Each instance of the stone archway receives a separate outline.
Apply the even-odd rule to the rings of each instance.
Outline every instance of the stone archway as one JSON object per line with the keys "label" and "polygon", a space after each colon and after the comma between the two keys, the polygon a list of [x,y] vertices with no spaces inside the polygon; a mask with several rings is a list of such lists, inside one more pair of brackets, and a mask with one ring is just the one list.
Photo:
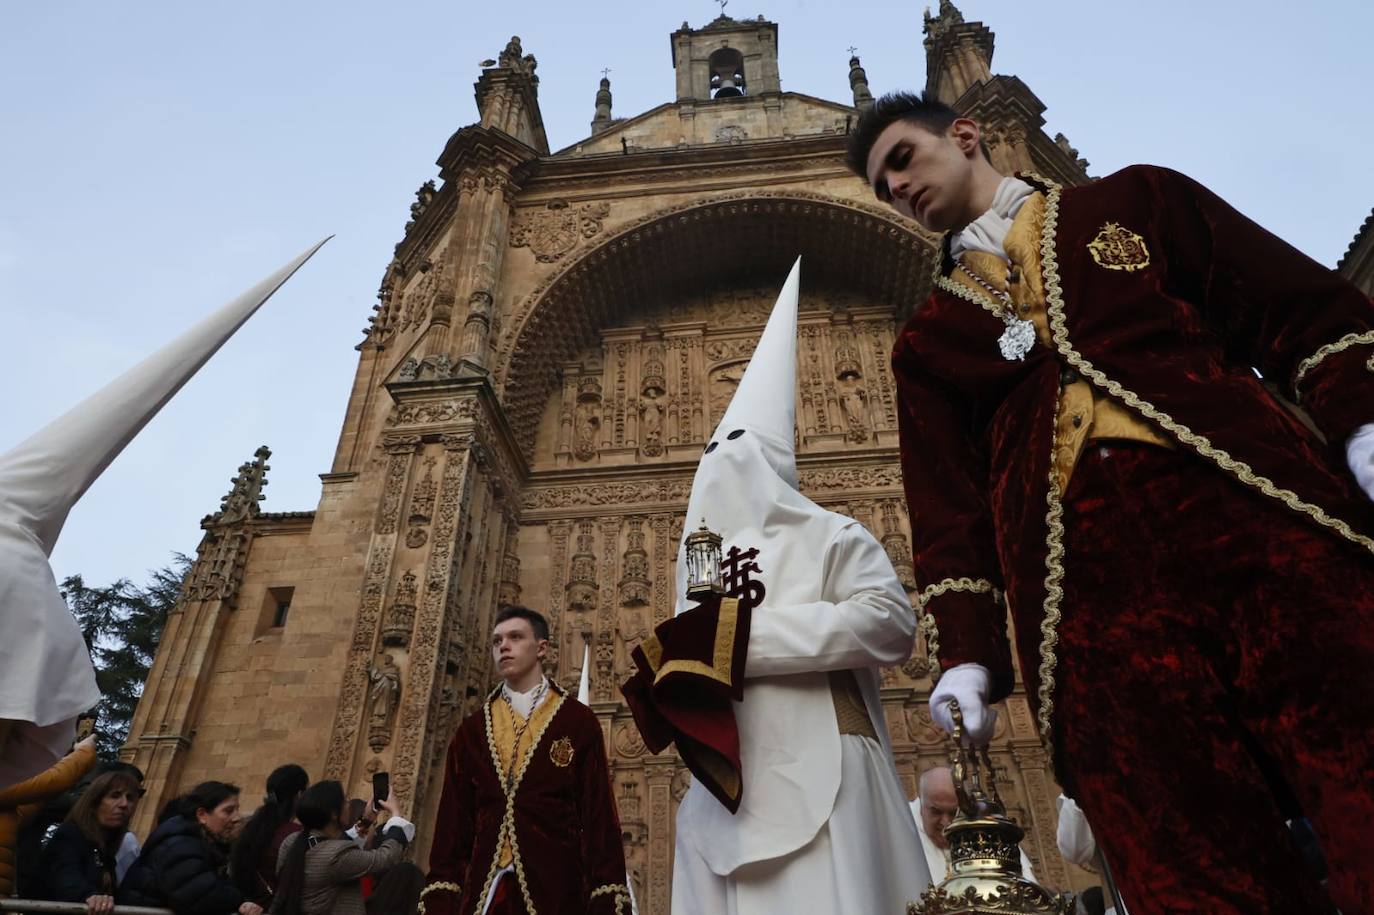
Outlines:
{"label": "stone archway", "polygon": [[624,228],[547,279],[513,310],[497,346],[494,376],[519,446],[528,456],[541,409],[557,382],[556,365],[593,339],[597,329],[644,301],[682,296],[714,286],[775,277],[780,283],[795,256],[803,257],[803,293],[820,289],[851,289],[900,312],[925,294],[934,239],[889,213],[849,200],[801,191],[755,191],[714,196],[652,213]]}

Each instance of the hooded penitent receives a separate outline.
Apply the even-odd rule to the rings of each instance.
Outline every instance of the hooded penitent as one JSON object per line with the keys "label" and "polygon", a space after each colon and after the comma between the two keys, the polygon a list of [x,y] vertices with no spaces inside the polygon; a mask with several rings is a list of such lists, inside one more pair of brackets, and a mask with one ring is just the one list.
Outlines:
{"label": "hooded penitent", "polygon": [[71,744],[75,717],[100,701],[92,664],[81,633],[58,588],[48,560],[72,506],[143,427],[258,308],[323,244],[323,240],[8,452],[0,456],[0,631],[6,633],[0,647],[0,788],[42,771],[62,756]]}
{"label": "hooded penitent", "polygon": [[[723,537],[723,577],[727,592],[756,606],[784,609],[822,600],[823,562],[828,546],[852,520],[819,507],[799,491],[794,447],[797,323],[800,259],[791,270],[738,389],[705,448],[693,482],[684,529],[687,534],[701,522]],[[726,875],[741,863],[785,855],[811,840],[832,812],[840,781],[841,751],[826,672],[751,678],[735,710],[741,744],[742,804],[734,815],[706,791],[695,787],[685,798],[677,818],[713,872]],[[687,611],[685,537],[677,562],[677,613]]]}

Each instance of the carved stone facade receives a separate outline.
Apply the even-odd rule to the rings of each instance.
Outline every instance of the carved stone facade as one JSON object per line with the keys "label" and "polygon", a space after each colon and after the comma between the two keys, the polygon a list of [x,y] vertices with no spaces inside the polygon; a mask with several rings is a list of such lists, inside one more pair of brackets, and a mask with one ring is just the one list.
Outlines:
{"label": "carved stone facade", "polygon": [[[384,769],[420,828],[416,857],[425,861],[449,737],[493,685],[488,636],[497,607],[519,601],[547,612],[552,630],[547,672],[575,690],[587,650],[592,703],[606,735],[631,877],[643,915],[667,915],[675,814],[687,777],[675,755],[648,755],[616,688],[629,675],[631,649],[673,611],[674,558],[696,459],[741,377],[790,262],[803,256],[797,404],[800,484],[820,504],[860,520],[879,538],[909,591],[913,586],[911,536],[897,460],[896,391],[887,361],[898,325],[925,291],[935,241],[872,203],[868,190],[842,167],[843,124],[857,109],[780,90],[773,23],[719,18],[704,29],[675,32],[679,97],[637,118],[611,120],[608,79],[593,138],[552,154],[543,133],[534,58],[513,40],[476,84],[480,122],[456,131],[439,157],[439,183],[422,186],[365,332],[337,451],[315,511],[266,516],[257,511],[267,453],[243,467],[221,512],[210,517],[186,593],[168,625],[124,755],[151,773],[138,827],[145,831],[163,800],[204,777],[229,778],[253,797],[272,767],[293,760],[365,797],[371,773]],[[1046,174],[1082,175],[1073,150],[1042,135],[1034,106],[990,75],[991,33],[944,3],[928,28],[934,85],[998,111],[997,127]],[[1055,787],[1023,694],[1009,700],[994,747],[1002,794],[1028,829],[1027,851],[1048,883],[1061,888],[1092,882],[1054,852]],[[944,761],[944,747],[925,710],[930,674],[921,645],[909,663],[883,674],[883,700],[902,778],[911,792],[921,770]],[[738,43],[729,67],[715,50]]]}

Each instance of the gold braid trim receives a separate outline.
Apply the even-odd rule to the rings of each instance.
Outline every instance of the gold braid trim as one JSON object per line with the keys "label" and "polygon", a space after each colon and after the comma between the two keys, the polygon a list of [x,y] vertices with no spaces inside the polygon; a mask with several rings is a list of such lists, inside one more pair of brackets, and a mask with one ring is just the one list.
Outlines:
{"label": "gold braid trim", "polygon": [[598,887],[591,892],[589,899],[595,899],[601,895],[614,895],[615,915],[630,915],[629,903],[630,899],[628,886],[624,884],[609,884]]}
{"label": "gold braid trim", "polygon": [[[951,592],[978,593],[990,593],[995,602],[1001,603],[1001,592],[988,580],[962,577],[957,579],[948,578],[932,584],[923,589],[917,599],[917,605],[920,610],[925,611],[929,603],[935,598]],[[921,615],[918,623],[926,641],[927,657],[932,683],[938,682],[941,671],[938,662],[939,636],[937,624],[933,614],[927,611]]]}
{"label": "gold braid trim", "polygon": [[[1178,440],[1244,483],[1374,553],[1374,540],[1355,531],[1345,522],[1331,516],[1319,507],[1303,501],[1297,494],[1256,473],[1248,464],[1238,460],[1108,376],[1075,350],[1069,339],[1055,242],[1061,186],[1031,173],[1030,178],[1048,187],[1041,243],[1043,276],[1051,337],[1060,355],[1094,385],[1121,401],[1172,434]],[[1049,525],[1045,611],[1042,626],[1040,705],[1038,717],[1042,735],[1048,742],[1052,707],[1053,672],[1060,614],[1058,605],[1062,595],[1062,508],[1056,486],[1051,484],[1050,505],[1046,520]]]}
{"label": "gold braid trim", "polygon": [[[1324,345],[1300,363],[1296,371],[1293,383],[1295,402],[1300,401],[1301,394],[1299,387],[1305,376],[1327,358],[1358,345],[1374,345],[1374,331],[1360,333],[1349,333],[1332,343]],[[1374,357],[1371,358],[1365,366],[1374,372]]]}
{"label": "gold braid trim", "polygon": [[[530,896],[517,839],[514,822],[516,793],[530,761],[534,758],[535,752],[566,698],[564,693],[554,690],[553,695],[556,699],[556,703],[540,730],[532,735],[528,751],[521,759],[509,786],[494,737],[492,726],[491,705],[496,693],[492,693],[484,705],[484,720],[488,747],[502,787],[506,795],[506,806],[498,836],[492,861],[484,885],[484,892],[490,892],[491,883],[500,868],[499,863],[502,849],[508,837],[510,843],[514,867],[527,915],[538,915]],[[512,750],[513,754],[520,752],[516,745]],[[531,718],[535,712],[531,708]]]}
{"label": "gold braid trim", "polygon": [[[1000,320],[1004,317],[1005,309],[1001,307],[980,290],[961,283],[957,283],[942,273],[943,248],[941,248],[934,259],[933,275],[932,279],[935,285],[947,292],[978,305]],[[969,271],[956,263],[956,267]]]}
{"label": "gold braid trim", "polygon": [[436,891],[448,891],[461,896],[461,888],[458,884],[453,882],[442,881],[428,884],[422,889],[417,906],[417,911],[418,915],[425,915],[426,910],[423,900],[424,896]]}

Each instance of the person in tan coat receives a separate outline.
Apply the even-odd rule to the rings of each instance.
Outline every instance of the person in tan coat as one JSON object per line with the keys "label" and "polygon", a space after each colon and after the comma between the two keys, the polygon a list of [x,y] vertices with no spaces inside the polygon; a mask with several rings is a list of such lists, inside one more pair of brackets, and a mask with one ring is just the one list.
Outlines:
{"label": "person in tan coat", "polygon": [[37,813],[43,803],[75,785],[93,766],[96,759],[95,740],[93,736],[81,741],[63,758],[47,770],[25,781],[9,786],[0,792],[0,897],[13,896],[17,875],[17,863],[16,848],[19,832],[23,825]]}
{"label": "person in tan coat", "polygon": [[329,780],[314,784],[301,795],[295,811],[303,829],[285,838],[279,851],[276,888],[270,911],[274,915],[366,915],[360,884],[362,876],[378,876],[397,867],[414,835],[414,825],[398,814],[394,795],[379,803],[379,808],[391,815],[380,828],[375,848],[365,849],[348,832],[349,800],[340,782]]}

